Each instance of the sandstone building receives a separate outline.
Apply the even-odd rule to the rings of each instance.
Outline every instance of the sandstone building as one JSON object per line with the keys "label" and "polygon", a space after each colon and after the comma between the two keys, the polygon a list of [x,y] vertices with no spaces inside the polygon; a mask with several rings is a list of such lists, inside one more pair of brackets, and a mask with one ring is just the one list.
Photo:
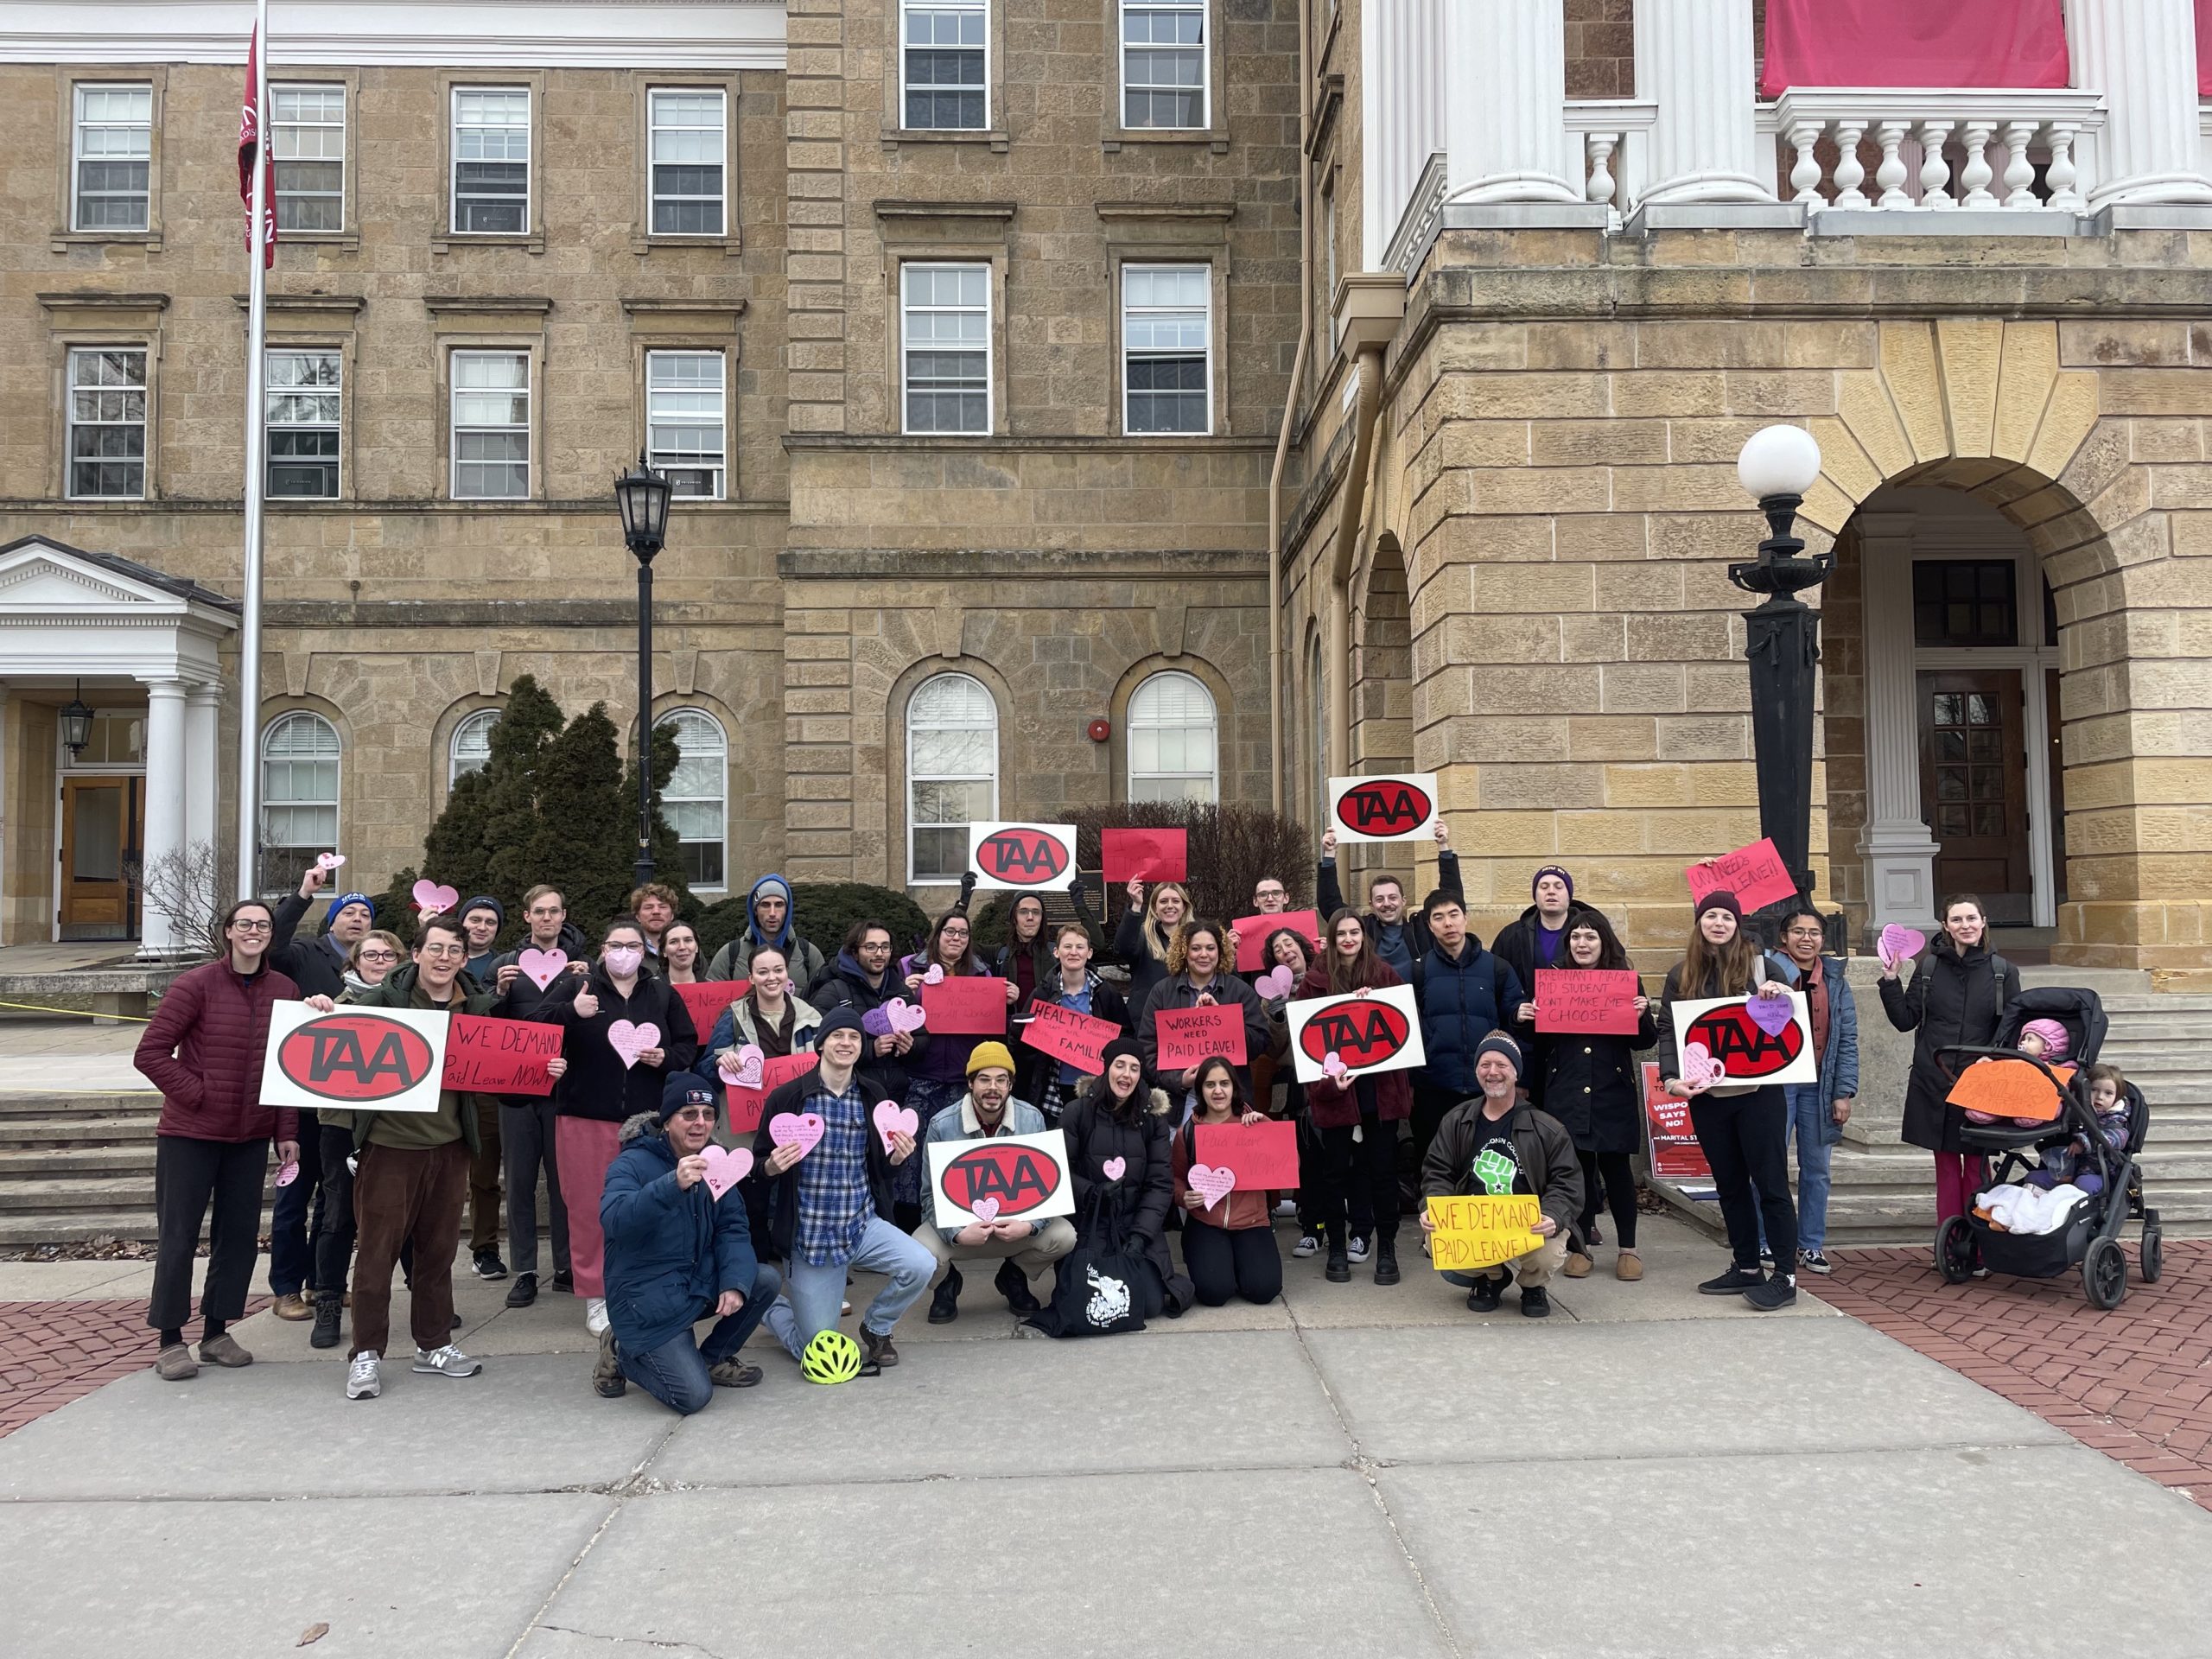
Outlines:
{"label": "sandstone building", "polygon": [[[1759,425],[1806,423],[1826,456],[1808,533],[1830,548],[1814,847],[1824,893],[1860,925],[1929,918],[1938,890],[1971,886],[2067,960],[2212,977],[2212,222],[2190,0],[2068,0],[2065,86],[1759,86],[1768,8],[1748,0],[700,0],[484,8],[277,4],[271,71],[283,242],[271,280],[263,836],[267,874],[335,842],[372,881],[404,862],[517,674],[634,719],[633,587],[607,484],[644,448],[683,490],[658,573],[655,718],[677,721],[687,758],[672,794],[694,887],[851,876],[942,896],[971,819],[1183,791],[1315,812],[1326,775],[1408,765],[1440,772],[1484,933],[1521,907],[1532,864],[1562,857],[1650,949],[1681,931],[1681,865],[1756,835],[1740,594],[1725,577],[1760,533],[1732,463]],[[244,38],[227,9],[16,3],[0,38],[0,943],[163,929],[114,878],[126,851],[225,838],[233,766],[245,273],[234,151]],[[77,695],[102,714],[82,751],[59,743],[56,711]]]}

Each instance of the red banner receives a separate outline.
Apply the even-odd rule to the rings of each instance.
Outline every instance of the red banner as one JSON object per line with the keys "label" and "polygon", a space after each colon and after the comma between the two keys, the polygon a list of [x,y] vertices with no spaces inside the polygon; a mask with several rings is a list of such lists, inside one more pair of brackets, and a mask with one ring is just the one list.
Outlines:
{"label": "red banner", "polygon": [[1704,1150],[1697,1140],[1691,1122],[1689,1100],[1669,1096],[1662,1086],[1658,1063],[1648,1060],[1642,1066],[1644,1083],[1650,1171],[1653,1177],[1684,1185],[1711,1185],[1713,1179]]}
{"label": "red banner", "polygon": [[1319,959],[1319,917],[1317,911],[1309,909],[1268,915],[1239,918],[1232,925],[1237,935],[1236,969],[1240,973],[1268,970],[1277,965],[1265,956],[1266,940],[1280,929],[1289,928],[1306,942],[1310,961]]}
{"label": "red banner", "polygon": [[1611,970],[1592,969],[1537,969],[1535,974],[1536,1030],[1541,1033],[1585,1033],[1634,1035],[1638,1032],[1641,1018],[1634,1005],[1641,992],[1639,976],[1631,969]]}
{"label": "red banner", "polygon": [[810,1052],[765,1059],[760,1088],[745,1088],[732,1081],[727,1073],[716,1073],[727,1091],[728,1128],[732,1134],[751,1134],[758,1130],[767,1096],[779,1087],[815,1069],[819,1058]]}
{"label": "red banner", "polygon": [[1101,830],[1103,882],[1109,887],[1122,885],[1133,879],[1147,881],[1185,880],[1187,875],[1187,830],[1181,829],[1156,829],[1108,828]]}
{"label": "red banner", "polygon": [[1238,1191],[1294,1190],[1300,1185],[1295,1126],[1289,1122],[1269,1122],[1258,1124],[1198,1124],[1195,1126],[1195,1161],[1234,1171]]}
{"label": "red banner", "polygon": [[1156,1009],[1154,1015],[1158,1049],[1157,1070],[1164,1073],[1192,1068],[1213,1055],[1224,1055],[1235,1065],[1243,1065],[1248,1058],[1243,1007],[1233,1002],[1176,1009]]}
{"label": "red banner", "polygon": [[1007,981],[1001,977],[953,976],[921,987],[921,1001],[929,1031],[934,1035],[966,1034],[995,1036],[1005,1034],[1007,1007]]}
{"label": "red banner", "polygon": [[552,1092],[555,1084],[544,1064],[562,1052],[563,1028],[555,1025],[456,1014],[449,1023],[443,1067],[443,1087],[462,1091],[543,1096]]}
{"label": "red banner", "polygon": [[708,982],[670,987],[683,1003],[691,1018],[699,1043],[702,1050],[721,1015],[734,1003],[750,993],[750,980],[729,982]]}
{"label": "red banner", "polygon": [[1028,1017],[1023,1022],[1022,1041],[1027,1046],[1094,1077],[1103,1071],[1103,1048],[1123,1033],[1114,1021],[1087,1015],[1052,1002],[1032,1002]]}
{"label": "red banner", "polygon": [[1978,0],[1971,5],[1928,5],[1924,0],[1767,0],[1760,96],[1772,99],[1790,87],[1948,88],[2061,88],[2069,85],[2069,61],[2060,0]]}
{"label": "red banner", "polygon": [[1688,868],[1684,874],[1694,903],[1713,891],[1726,889],[1733,893],[1745,915],[1796,894],[1795,883],[1770,839],[1764,838],[1746,847]]}

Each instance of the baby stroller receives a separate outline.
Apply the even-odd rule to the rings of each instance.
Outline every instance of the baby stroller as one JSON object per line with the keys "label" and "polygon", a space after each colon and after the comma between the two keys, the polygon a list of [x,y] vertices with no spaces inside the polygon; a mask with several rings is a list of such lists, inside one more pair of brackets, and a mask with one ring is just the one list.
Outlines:
{"label": "baby stroller", "polygon": [[[1947,1046],[1938,1061],[1953,1077],[1980,1058],[2000,1058],[2037,1066],[2050,1077],[2061,1097],[2060,1115],[2050,1123],[2024,1127],[2005,1122],[1964,1125],[1960,1139],[1967,1150],[1986,1153],[1993,1160],[1991,1185],[2005,1183],[2031,1167],[2023,1154],[2030,1147],[2061,1147],[2078,1135],[2087,1135],[2089,1164],[2102,1179],[2101,1190],[2079,1202],[2055,1233],[2031,1234],[2001,1231],[1972,1214],[1948,1218],[1938,1230],[1935,1253],[1943,1278],[1953,1285],[1968,1281],[1977,1266],[2014,1276],[2050,1279],[2079,1268],[2087,1300],[2101,1311],[2117,1307],[2126,1292],[2126,1265],[2120,1236],[2126,1221],[2141,1223],[2139,1273],[2145,1283],[2157,1282],[2162,1273],[2162,1236],[2158,1210],[2145,1207],[2139,1158],[2148,1128],[2148,1105],[2132,1082],[2125,1086],[2130,1130],[2124,1147],[2111,1147],[2098,1131],[2088,1076],[2109,1027],[2097,993],[2082,988],[2037,987],[2024,992],[1995,1036],[1995,1047]],[[2062,1083],[2051,1067],[2012,1048],[2024,1024],[2035,1019],[2053,1019],[2067,1027],[2071,1041],[2064,1062],[2075,1067],[2070,1081]]]}

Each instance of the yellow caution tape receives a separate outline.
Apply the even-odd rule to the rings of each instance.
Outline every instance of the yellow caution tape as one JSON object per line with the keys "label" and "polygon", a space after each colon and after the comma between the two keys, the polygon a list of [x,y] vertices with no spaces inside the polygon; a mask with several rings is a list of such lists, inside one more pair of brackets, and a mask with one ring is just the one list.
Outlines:
{"label": "yellow caution tape", "polygon": [[149,1019],[136,1016],[57,1008],[0,1001],[0,1008],[5,1008],[101,1020],[119,1020],[138,1023],[151,1023]]}

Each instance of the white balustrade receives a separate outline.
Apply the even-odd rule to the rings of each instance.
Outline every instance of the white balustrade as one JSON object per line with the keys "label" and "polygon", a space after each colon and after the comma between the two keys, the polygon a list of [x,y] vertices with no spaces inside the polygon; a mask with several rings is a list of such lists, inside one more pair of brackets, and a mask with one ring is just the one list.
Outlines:
{"label": "white balustrade", "polygon": [[[1791,88],[1761,117],[1783,147],[1791,199],[1815,213],[1830,209],[1873,209],[1939,214],[1951,209],[2087,212],[2082,140],[2104,125],[2104,97],[2093,90],[2024,90]],[[1870,197],[1861,146],[1869,137],[1879,152]],[[1834,148],[1834,163],[1823,167],[1822,143]],[[2037,163],[2044,167],[2044,190],[2035,188]]]}
{"label": "white balustrade", "polygon": [[1565,124],[1568,133],[1580,135],[1584,150],[1585,198],[1592,204],[1609,207],[1612,228],[1618,229],[1640,198],[1643,168],[1640,150],[1656,122],[1656,105],[1649,100],[1613,99],[1571,101],[1565,106]]}

